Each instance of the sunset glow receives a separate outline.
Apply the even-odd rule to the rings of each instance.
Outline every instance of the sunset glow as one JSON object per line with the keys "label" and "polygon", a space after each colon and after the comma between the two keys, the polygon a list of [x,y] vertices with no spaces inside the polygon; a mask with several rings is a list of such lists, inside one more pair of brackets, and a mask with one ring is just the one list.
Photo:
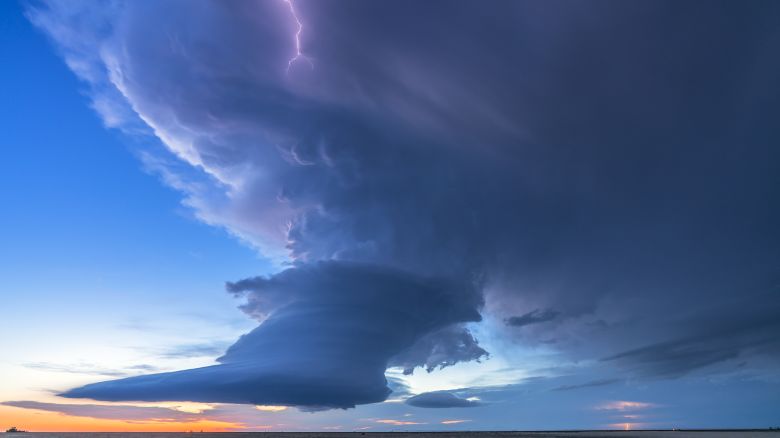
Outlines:
{"label": "sunset glow", "polygon": [[0,419],[9,426],[16,425],[33,432],[173,432],[201,431],[216,432],[235,431],[245,429],[242,424],[210,420],[206,419],[184,422],[180,422],[164,420],[158,421],[131,421],[113,420],[78,417],[39,411],[0,406]]}

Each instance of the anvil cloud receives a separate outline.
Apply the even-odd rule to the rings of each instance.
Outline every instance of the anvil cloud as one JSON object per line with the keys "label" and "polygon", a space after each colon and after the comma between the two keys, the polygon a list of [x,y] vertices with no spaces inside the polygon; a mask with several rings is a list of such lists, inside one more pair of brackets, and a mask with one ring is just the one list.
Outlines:
{"label": "anvil cloud", "polygon": [[[226,229],[288,267],[277,274],[231,282],[227,290],[247,300],[242,309],[262,322],[210,367],[96,383],[68,391],[65,396],[110,400],[182,400],[301,406],[310,410],[384,401],[389,392],[383,373],[387,367],[431,369],[488,357],[467,326],[489,316],[505,322],[493,334],[519,343],[552,345],[571,358],[594,360],[632,378],[674,378],[714,367],[750,369],[763,376],[779,368],[780,330],[772,315],[780,314],[780,217],[779,86],[777,4],[626,2],[363,2],[295,1],[294,18],[287,2],[114,2],[104,11],[57,1],[29,9],[30,19],[51,36],[71,68],[89,86],[94,106],[108,124],[134,135],[154,134],[185,167],[148,155],[146,163],[182,192],[200,220]],[[287,62],[302,52],[311,63]]]}

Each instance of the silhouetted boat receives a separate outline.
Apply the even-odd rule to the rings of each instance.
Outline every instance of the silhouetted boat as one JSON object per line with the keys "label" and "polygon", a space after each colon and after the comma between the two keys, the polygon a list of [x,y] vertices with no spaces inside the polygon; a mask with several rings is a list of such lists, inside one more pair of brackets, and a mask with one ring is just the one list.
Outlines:
{"label": "silhouetted boat", "polygon": [[11,427],[11,428],[6,430],[6,433],[22,433],[27,431],[21,430],[15,427]]}

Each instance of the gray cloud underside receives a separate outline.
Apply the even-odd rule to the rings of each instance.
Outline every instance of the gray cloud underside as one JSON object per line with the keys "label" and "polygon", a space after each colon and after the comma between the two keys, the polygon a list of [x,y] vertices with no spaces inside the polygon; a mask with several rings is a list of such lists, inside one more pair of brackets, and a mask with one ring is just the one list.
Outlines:
{"label": "gray cloud underside", "polygon": [[696,328],[700,333],[671,340],[647,345],[604,358],[604,362],[616,362],[642,376],[667,378],[683,376],[693,371],[729,361],[749,360],[757,354],[775,357],[780,351],[780,322],[774,309],[768,311],[753,311],[750,318],[745,315],[741,317],[725,316],[720,320],[697,321]]}
{"label": "gray cloud underside", "polygon": [[[611,1],[575,5],[553,2],[500,2],[488,8],[478,1],[378,2],[300,1],[295,5],[305,24],[301,46],[314,65],[287,62],[294,51],[295,27],[283,2],[117,2],[100,11],[72,2],[53,2],[30,11],[31,20],[50,35],[72,69],[83,79],[103,120],[128,132],[152,132],[183,165],[165,165],[172,160],[146,160],[168,183],[184,193],[186,203],[202,221],[225,228],[269,254],[286,256],[297,266],[276,276],[232,282],[228,289],[246,298],[244,310],[263,323],[236,343],[215,367],[96,384],[68,392],[70,396],[118,400],[144,397],[345,407],[385,398],[384,366],[432,368],[486,356],[464,323],[478,320],[480,308],[500,320],[520,315],[521,330],[506,325],[496,333],[530,345],[546,340],[572,360],[610,359],[601,363],[629,376],[677,377],[738,358],[758,374],[778,374],[778,326],[743,327],[767,313],[779,314],[780,242],[780,129],[775,116],[780,112],[778,2],[709,2],[707,7],[670,1],[646,3]],[[716,320],[739,318],[715,339],[701,339]],[[453,286],[444,306],[429,305],[445,292],[430,280]],[[349,268],[320,268],[322,260],[337,260]],[[432,322],[400,329],[407,319]],[[361,300],[355,290],[371,291],[371,302]],[[561,315],[534,314],[534,309],[553,309]]]}

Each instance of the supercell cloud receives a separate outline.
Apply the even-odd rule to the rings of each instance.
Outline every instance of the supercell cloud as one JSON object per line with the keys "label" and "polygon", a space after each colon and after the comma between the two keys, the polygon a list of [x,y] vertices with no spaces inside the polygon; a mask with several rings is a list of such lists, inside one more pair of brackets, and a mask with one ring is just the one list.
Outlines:
{"label": "supercell cloud", "polygon": [[[214,366],[97,383],[68,391],[65,396],[109,400],[182,400],[339,408],[382,401],[388,396],[385,368],[434,369],[489,357],[467,325],[488,317],[503,321],[492,335],[531,345],[544,342],[573,359],[591,359],[636,378],[672,378],[717,366],[769,372],[780,357],[780,329],[768,316],[780,312],[780,178],[778,73],[776,4],[712,2],[707,6],[673,2],[491,2],[423,2],[295,1],[303,60],[291,61],[297,54],[298,25],[287,2],[270,0],[259,2],[114,2],[104,12],[73,2],[49,2],[29,8],[30,19],[50,35],[70,67],[86,84],[105,123],[134,135],[155,135],[179,164],[164,155],[144,154],[146,164],[184,194],[186,203],[202,221],[224,228],[289,267],[278,274],[229,282],[227,291],[245,299],[242,309],[261,324],[236,342]],[[435,394],[413,402],[427,405],[453,402]]]}

